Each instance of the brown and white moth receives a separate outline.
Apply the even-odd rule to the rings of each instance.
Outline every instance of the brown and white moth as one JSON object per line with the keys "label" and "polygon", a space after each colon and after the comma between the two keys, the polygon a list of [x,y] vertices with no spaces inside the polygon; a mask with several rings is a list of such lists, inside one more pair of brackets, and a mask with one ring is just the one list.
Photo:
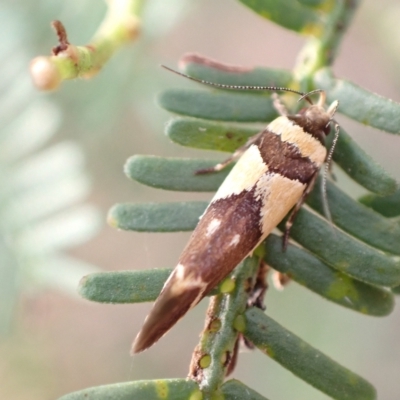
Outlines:
{"label": "brown and white moth", "polygon": [[[287,88],[237,86],[223,85],[196,79],[172,70],[172,71],[201,83],[226,89],[267,90],[295,92],[312,104],[294,115],[287,114],[283,107],[277,104],[277,109],[282,115],[275,119],[262,131],[253,137],[227,160],[211,169],[197,172],[202,173],[221,170],[231,162],[239,158],[237,163],[220,187],[197,225],[180,257],[177,265],[166,282],[132,347],[132,353],[138,353],[148,348],[164,335],[171,327],[204,297],[262,242],[292,209],[287,224],[283,242],[285,247],[288,239],[289,231],[295,215],[312,189],[322,165],[330,160],[332,149],[327,159],[327,152],[324,142],[338,105],[336,100],[325,110],[325,92],[321,91],[318,103],[313,105],[307,95]],[[336,125],[336,139],[339,130]]]}

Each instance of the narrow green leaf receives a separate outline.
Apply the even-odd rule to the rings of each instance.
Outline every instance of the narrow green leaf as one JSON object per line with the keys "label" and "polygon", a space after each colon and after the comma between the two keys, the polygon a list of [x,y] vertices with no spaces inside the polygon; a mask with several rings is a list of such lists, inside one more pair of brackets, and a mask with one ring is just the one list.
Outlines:
{"label": "narrow green leaf", "polygon": [[162,379],[158,380],[146,380],[113,384],[89,388],[62,396],[59,400],[159,400],[201,400],[202,396],[197,384],[194,381],[182,379]]}
{"label": "narrow green leaf", "polygon": [[267,316],[259,309],[251,308],[246,311],[246,328],[244,333],[245,337],[255,344],[260,350],[302,379],[329,396],[337,400],[371,400],[376,399],[376,391],[370,383],[317,350]]}
{"label": "narrow green leaf", "polygon": [[204,192],[214,191],[226,177],[231,168],[227,168],[220,172],[196,175],[196,171],[214,166],[218,161],[212,160],[172,158],[167,158],[152,156],[143,156],[139,155],[129,158],[125,166],[125,172],[128,177],[148,186],[169,190],[183,191]]}
{"label": "narrow green leaf", "polygon": [[267,400],[267,399],[240,381],[235,379],[231,379],[223,384],[221,387],[221,391],[224,396],[224,400]]}
{"label": "narrow green leaf", "polygon": [[278,1],[274,0],[239,0],[239,1],[253,10],[258,14],[288,29],[304,34],[319,35],[322,30],[322,23],[318,14],[311,9],[302,5],[299,2],[291,0],[282,0]]}
{"label": "narrow green leaf", "polygon": [[282,251],[282,238],[275,235],[270,235],[264,244],[265,252],[264,260],[273,268],[281,272],[286,274],[295,281],[329,300],[343,306],[368,315],[379,316],[384,316],[389,314],[393,310],[394,304],[394,299],[392,294],[388,290],[367,284],[356,280],[328,266],[309,252],[294,245],[289,244],[285,252]]}
{"label": "narrow green leaf", "polygon": [[104,303],[120,304],[127,303],[136,303],[154,301],[158,296],[166,280],[173,269],[152,269],[154,270],[130,271],[106,272],[102,273],[93,273],[82,278],[79,285],[78,291],[81,296],[89,300]]}
{"label": "narrow green leaf", "polygon": [[[354,200],[342,191],[333,183],[327,181],[327,188],[328,204],[334,223],[340,228],[370,245],[391,253],[400,255],[400,225],[399,221],[391,220],[384,217]],[[320,214],[324,216],[322,191],[318,184],[307,199],[307,203]]]}
{"label": "narrow green leaf", "polygon": [[152,203],[134,204],[127,203],[125,204],[117,204],[110,209],[108,216],[108,223],[112,226],[119,229],[143,232],[167,232],[190,231],[196,227],[199,218],[203,213],[209,203],[197,201],[199,202]]}
{"label": "narrow green leaf", "polygon": [[214,150],[233,153],[238,148],[245,144],[249,138],[259,132],[260,129],[245,128],[240,126],[231,125],[188,118],[174,118],[169,121],[165,129],[166,135],[174,142],[184,146],[208,150]]}
{"label": "narrow green leaf", "polygon": [[[329,223],[329,222],[308,210],[302,208],[296,216],[296,220],[290,232],[291,237],[296,241],[316,255],[326,263],[332,267],[359,280],[369,283],[373,285],[394,287],[400,283],[400,258],[388,255],[360,241],[345,233]],[[280,230],[284,228],[284,222],[279,226]]]}
{"label": "narrow green leaf", "polygon": [[[83,298],[100,303],[120,304],[131,303],[142,303],[155,300],[161,292],[161,290],[172,271],[172,268],[162,268],[160,269],[154,269],[139,271],[98,272],[84,276],[80,281],[78,291]],[[220,293],[220,285],[213,290],[206,296],[213,296]],[[221,285],[224,285],[222,280]]]}
{"label": "narrow green leaf", "polygon": [[315,86],[326,91],[327,95],[329,101],[339,100],[339,107],[338,111],[351,118],[362,123],[391,133],[400,134],[400,103],[398,103],[362,88],[351,82],[344,80],[334,78],[329,68],[327,68],[319,71],[314,77]]}
{"label": "narrow green leaf", "polygon": [[[341,127],[339,137],[336,148],[333,154],[333,159],[351,178],[370,191],[381,195],[393,193],[396,190],[397,184],[396,180],[375,161],[361,148],[357,144]],[[328,141],[333,140],[333,133],[327,137]]]}
{"label": "narrow green leaf", "polygon": [[160,106],[171,112],[199,118],[224,121],[251,122],[269,121],[276,117],[277,114],[272,104],[272,100],[270,95],[266,96],[246,93],[236,93],[217,90],[211,91],[195,90],[171,89],[162,93],[158,99]]}
{"label": "narrow green leaf", "polygon": [[382,215],[386,217],[395,217],[400,215],[400,188],[396,192],[391,195],[383,197],[371,194],[365,195],[358,200],[363,204],[371,208]]}
{"label": "narrow green leaf", "polygon": [[[185,64],[184,70],[186,74],[195,78],[210,82],[228,85],[243,86],[265,86],[288,87],[292,80],[292,73],[287,70],[257,67],[250,69],[230,68],[232,70],[217,63],[207,63],[203,61],[203,64],[200,59],[198,62],[191,61]],[[253,93],[263,93],[262,91]]]}
{"label": "narrow green leaf", "polygon": [[[173,269],[167,268],[165,269],[137,270],[94,273],[87,275],[81,279],[78,290],[80,295],[88,300],[102,303],[119,304],[148,302],[155,301],[161,291],[163,286]],[[220,293],[220,285],[212,290],[208,295],[212,296]]]}

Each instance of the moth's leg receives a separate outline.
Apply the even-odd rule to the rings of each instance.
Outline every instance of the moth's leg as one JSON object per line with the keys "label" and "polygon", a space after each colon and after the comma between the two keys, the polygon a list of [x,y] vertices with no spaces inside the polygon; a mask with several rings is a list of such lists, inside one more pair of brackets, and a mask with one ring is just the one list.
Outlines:
{"label": "moth's leg", "polygon": [[233,162],[240,158],[246,150],[260,138],[264,132],[264,130],[257,134],[250,137],[246,143],[235,151],[230,157],[222,162],[217,164],[213,167],[198,170],[194,173],[197,175],[204,174],[221,171],[223,169]]}
{"label": "moth's leg", "polygon": [[254,280],[250,291],[248,294],[247,306],[248,308],[255,307],[265,310],[266,308],[264,303],[264,299],[266,292],[268,288],[267,276],[271,268],[267,265],[265,261],[260,260],[257,275]]}
{"label": "moth's leg", "polygon": [[286,250],[289,238],[290,230],[293,224],[295,218],[302,205],[303,205],[307,197],[312,190],[314,186],[318,176],[318,171],[316,171],[308,183],[301,197],[297,203],[294,207],[287,220],[285,226],[285,231],[284,231],[282,247],[284,252]]}
{"label": "moth's leg", "polygon": [[278,94],[277,93],[273,93],[271,97],[272,97],[273,101],[273,105],[276,111],[282,116],[286,116],[289,114],[288,111],[285,106],[282,102]]}

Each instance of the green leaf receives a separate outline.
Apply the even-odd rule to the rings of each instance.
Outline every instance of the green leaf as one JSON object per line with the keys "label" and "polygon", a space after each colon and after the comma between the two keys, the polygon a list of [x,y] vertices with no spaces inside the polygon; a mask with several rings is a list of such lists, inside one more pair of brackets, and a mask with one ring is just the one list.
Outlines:
{"label": "green leaf", "polygon": [[[392,287],[400,284],[400,263],[399,258],[390,256],[376,249],[365,244],[345,233],[317,215],[303,208],[298,213],[294,224],[290,232],[290,236],[296,241],[316,255],[326,263],[332,267],[359,280],[375,285]],[[278,227],[284,230],[284,222]]]}
{"label": "green leaf", "polygon": [[63,396],[58,400],[158,400],[201,400],[202,396],[197,384],[194,381],[182,379],[161,379],[159,380],[146,380],[113,384],[94,387],[75,392]]}
{"label": "green leaf", "polygon": [[181,202],[169,203],[119,204],[113,206],[109,212],[108,219],[108,223],[112,226],[120,229],[144,232],[168,232],[191,231],[196,227],[199,218],[207,208],[208,202]]}
{"label": "green leaf", "polygon": [[214,160],[202,160],[175,158],[165,158],[153,156],[143,156],[139,155],[129,158],[125,166],[125,172],[128,177],[148,186],[169,190],[184,191],[205,192],[214,191],[226,177],[231,168],[227,168],[220,172],[196,175],[196,171],[214,166],[218,162]]}
{"label": "green leaf", "polygon": [[245,128],[240,126],[231,125],[188,118],[174,118],[169,121],[166,127],[165,132],[172,141],[178,144],[189,147],[208,150],[214,150],[233,153],[238,148],[244,145],[250,137],[258,133],[260,129]]}
{"label": "green leaf", "polygon": [[209,91],[197,90],[171,89],[162,93],[158,99],[160,106],[171,112],[199,118],[224,121],[247,122],[256,122],[273,120],[277,115],[272,103],[270,95],[266,96],[246,93],[233,93],[220,90]]}
{"label": "green leaf", "polygon": [[262,396],[258,393],[241,382],[235,379],[231,379],[223,384],[221,387],[221,391],[224,396],[224,400],[268,400]]}
{"label": "green leaf", "polygon": [[[340,133],[336,148],[333,154],[333,159],[351,178],[370,191],[383,195],[393,193],[397,187],[397,183],[395,179],[357,145],[355,141],[340,127]],[[332,140],[334,135],[332,133],[327,138],[329,144]]]}
{"label": "green leaf", "polygon": [[327,68],[317,72],[314,78],[314,82],[315,86],[326,91],[328,100],[331,102],[335,100],[339,100],[339,106],[338,111],[351,118],[362,123],[391,133],[400,134],[400,103],[398,103],[362,88],[349,81],[334,78],[329,68]]}
{"label": "green leaf", "polygon": [[293,0],[239,0],[239,1],[253,10],[258,14],[288,29],[305,34],[319,35],[322,30],[321,21],[318,14],[311,9],[302,5],[298,2]]}
{"label": "green leaf", "polygon": [[[256,67],[249,70],[237,68],[231,68],[215,63],[199,60],[198,62],[190,61],[184,65],[184,70],[186,74],[197,79],[203,80],[214,83],[239,86],[267,86],[288,87],[292,81],[292,74],[289,70]],[[251,92],[261,94],[266,92],[261,91],[259,92]]]}
{"label": "green leaf", "polygon": [[89,300],[104,303],[120,304],[123,303],[136,303],[154,301],[158,296],[172,269],[155,269],[153,270],[131,271],[125,271],[98,273],[93,273],[82,278],[79,285],[78,291],[81,296]]}
{"label": "green leaf", "polygon": [[[354,200],[342,191],[333,183],[327,181],[327,190],[328,204],[334,223],[340,228],[370,245],[394,254],[400,254],[400,225],[399,221],[391,220],[384,217]],[[308,204],[322,215],[324,215],[322,191],[318,184],[307,199]]]}
{"label": "green leaf", "polygon": [[362,378],[334,361],[277,323],[258,309],[252,308],[245,311],[246,320],[245,337],[255,344],[260,350],[302,379],[329,396],[337,400],[371,400],[376,399],[376,392],[372,385]]}
{"label": "green leaf", "polygon": [[343,306],[368,315],[379,316],[384,316],[389,314],[393,310],[394,304],[394,299],[392,294],[388,290],[367,284],[356,280],[330,267],[309,252],[294,245],[289,244],[285,252],[282,251],[282,238],[272,234],[267,239],[264,245],[265,251],[264,260],[273,268],[288,275],[293,280],[329,300]]}
{"label": "green leaf", "polygon": [[371,194],[368,194],[360,198],[359,201],[363,204],[371,208],[382,215],[386,217],[395,217],[400,215],[400,188],[396,192],[391,195],[383,197]]}
{"label": "green leaf", "polygon": [[[86,276],[81,279],[78,290],[80,295],[88,300],[102,303],[119,304],[148,302],[155,301],[161,291],[163,286],[173,269],[171,268],[164,268],[166,269],[136,270],[109,272],[93,273]],[[220,287],[218,286],[207,295],[212,296],[220,293]]]}

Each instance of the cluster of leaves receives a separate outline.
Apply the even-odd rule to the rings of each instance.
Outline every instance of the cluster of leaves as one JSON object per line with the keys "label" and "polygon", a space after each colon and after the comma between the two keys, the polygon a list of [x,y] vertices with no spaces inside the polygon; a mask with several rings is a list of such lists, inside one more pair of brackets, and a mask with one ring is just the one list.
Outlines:
{"label": "cluster of leaves", "polygon": [[[274,269],[287,274],[295,281],[327,299],[357,312],[373,316],[385,316],[393,310],[394,293],[399,291],[400,277],[399,247],[400,225],[394,217],[400,214],[400,192],[395,181],[360,148],[342,128],[333,159],[350,177],[372,193],[356,201],[348,196],[334,183],[328,183],[327,194],[334,226],[324,219],[320,190],[316,189],[307,200],[309,208],[300,210],[290,236],[298,243],[289,245],[286,252],[282,254],[280,237],[272,235],[263,243],[257,254]],[[223,399],[266,399],[240,382],[233,380],[223,383],[224,374],[213,360],[220,360],[220,348],[233,342],[239,333],[258,348],[293,373],[334,399],[345,400],[376,399],[375,389],[365,380],[318,351],[256,308],[245,309],[244,280],[256,272],[256,260],[248,259],[234,271],[235,289],[227,293],[220,288],[213,292],[217,300],[226,299],[231,306],[224,311],[222,303],[219,309],[222,325],[218,338],[229,338],[221,345],[209,331],[202,338],[202,348],[207,350],[211,361],[199,363],[207,379],[199,385],[194,381],[185,379],[129,382],[92,388],[64,396],[62,400],[154,398],[199,400],[204,398]],[[334,77],[329,67],[345,26],[349,21],[357,2],[351,1],[300,0],[296,1],[240,0],[258,13],[289,29],[313,35],[311,44],[306,47],[314,57],[305,57],[295,71],[256,68],[248,71],[233,70],[201,58],[187,57],[183,61],[185,72],[195,78],[231,85],[266,85],[300,87],[305,91],[317,88],[326,90],[328,101],[340,100],[340,112],[361,123],[392,133],[399,133],[400,105],[363,89],[352,83]],[[162,107],[185,117],[172,119],[166,129],[167,135],[177,144],[202,149],[232,152],[259,130],[238,123],[265,123],[277,117],[270,96],[260,93],[181,89],[165,91],[158,100]],[[167,190],[199,192],[215,191],[230,171],[223,171],[210,175],[196,176],[194,171],[214,165],[216,161],[139,156],[134,156],[127,161],[125,172],[129,178],[150,186]],[[126,230],[153,232],[191,231],[208,204],[201,202],[185,203],[119,204],[113,207],[109,216],[111,225]],[[155,300],[171,270],[152,270],[91,274],[81,281],[80,291],[83,297],[94,301],[112,303],[131,303]]]}

